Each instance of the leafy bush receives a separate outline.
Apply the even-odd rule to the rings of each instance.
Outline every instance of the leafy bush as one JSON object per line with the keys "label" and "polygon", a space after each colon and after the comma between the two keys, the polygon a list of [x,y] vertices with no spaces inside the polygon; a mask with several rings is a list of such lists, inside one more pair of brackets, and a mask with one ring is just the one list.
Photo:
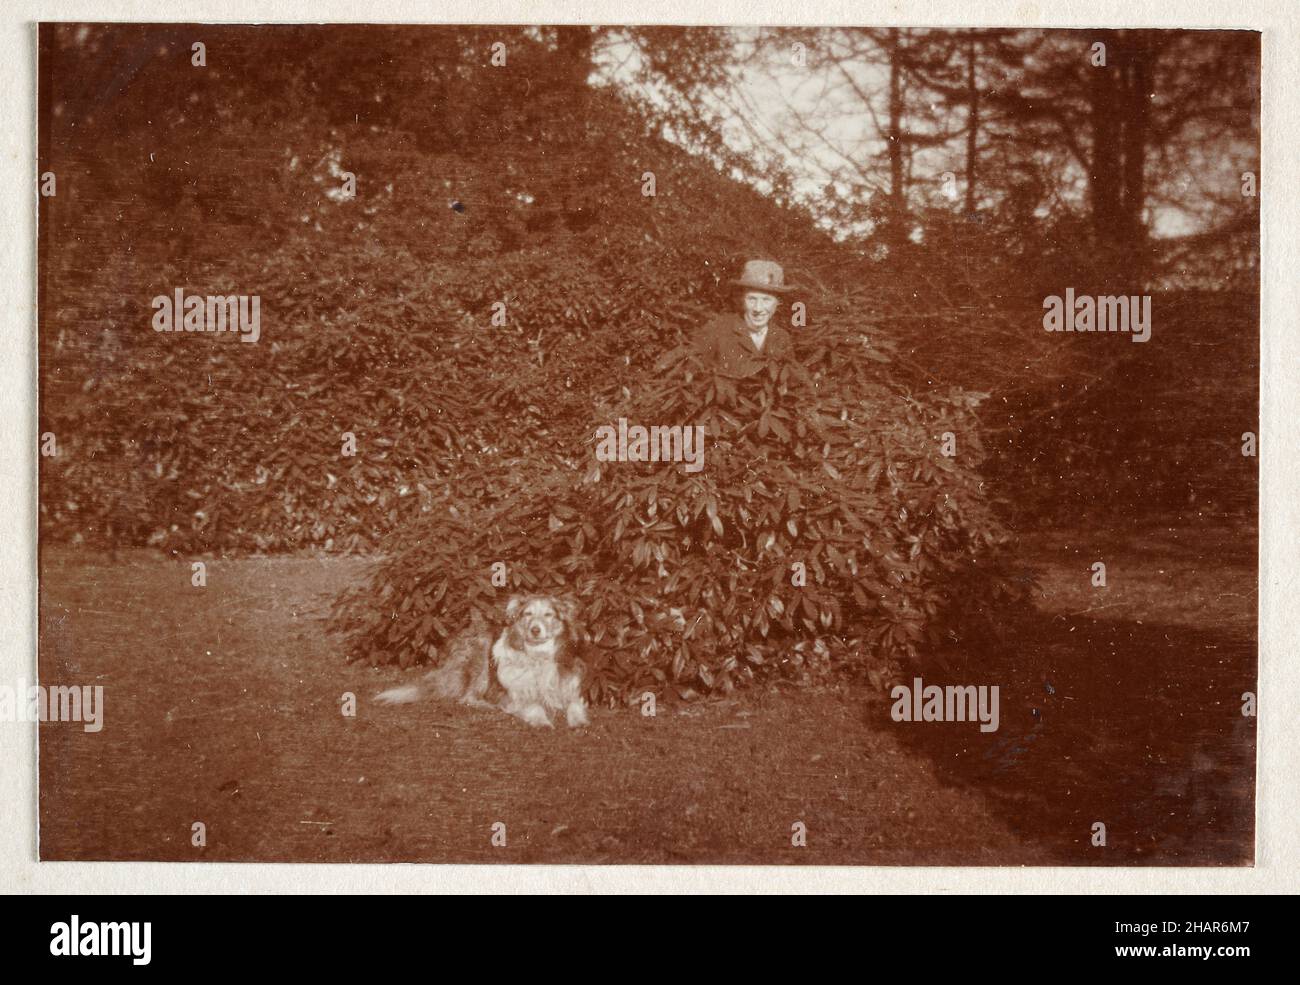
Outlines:
{"label": "leafy bush", "polygon": [[[584,599],[599,701],[671,684],[682,694],[716,691],[773,675],[813,678],[841,665],[869,671],[914,653],[941,633],[967,631],[1011,594],[999,565],[1001,537],[974,472],[981,452],[968,394],[925,386],[927,370],[903,365],[899,342],[934,336],[914,317],[918,288],[884,294],[880,266],[816,228],[807,213],[730,179],[729,172],[662,139],[662,123],[580,75],[539,93],[534,70],[464,76],[462,57],[430,60],[424,47],[389,37],[403,70],[389,76],[356,62],[341,87],[318,91],[308,68],[266,55],[269,32],[227,38],[231,77],[212,71],[198,103],[174,104],[175,58],[148,59],[113,109],[70,106],[53,126],[49,150],[76,179],[61,185],[42,260],[41,430],[55,432],[60,454],[41,461],[41,536],[108,546],[152,545],[176,552],[385,551],[373,582],[348,596],[335,620],[355,655],[376,662],[426,662],[475,610],[496,610],[502,593],[487,580],[492,562],[507,562],[510,589],[569,587]],[[731,385],[702,374],[679,345],[718,304],[721,285],[750,256],[781,257],[793,282],[804,286],[810,324],[797,335],[803,371]],[[177,287],[196,293],[257,293],[263,300],[261,342],[155,335],[148,299]],[[622,463],[593,468],[593,428],[619,420],[707,427],[706,470]],[[511,43],[511,65],[552,63],[555,53],[525,30]],[[284,67],[282,86],[249,81],[251,66]],[[355,200],[335,194],[343,170],[359,176]],[[945,429],[960,441],[956,460],[937,453]],[[492,304],[508,300],[506,325],[492,324]],[[807,586],[791,585],[793,562],[807,565]],[[645,170],[656,173],[656,197],[640,194]],[[344,433],[356,435],[356,457],[340,454]],[[480,52],[484,38],[471,32],[456,43]],[[284,91],[302,111],[283,118]]]}
{"label": "leafy bush", "polygon": [[[510,483],[506,463],[528,460],[532,469],[559,467],[596,402],[608,402],[705,313],[725,277],[759,244],[785,257],[811,256],[829,240],[789,213],[644,130],[645,121],[608,94],[592,93],[583,131],[556,117],[531,141],[513,142],[510,167],[501,167],[499,144],[473,141],[441,151],[411,153],[408,132],[328,125],[318,119],[277,122],[259,143],[239,134],[240,120],[212,119],[213,132],[261,148],[249,161],[185,148],[187,128],[173,128],[167,157],[183,157],[191,195],[170,202],[157,235],[123,236],[159,226],[157,170],[121,166],[110,188],[92,152],[120,155],[120,147],[82,148],[74,131],[63,139],[84,155],[86,180],[69,187],[51,226],[41,340],[41,430],[56,434],[60,454],[42,460],[41,535],[101,547],[154,546],[174,552],[373,551],[415,518],[467,510],[477,488],[488,498]],[[262,338],[255,346],[221,338],[160,335],[150,329],[150,298],[177,287],[192,293],[257,293],[262,299]],[[251,172],[238,210],[205,211],[204,201],[236,167]],[[364,176],[356,200],[338,200],[330,167],[341,162]],[[650,160],[659,176],[659,198],[643,198],[637,181]],[[172,225],[205,231],[173,259]],[[492,304],[509,299],[506,325],[492,324]],[[146,136],[131,134],[143,161],[156,149]],[[339,453],[347,431],[358,439],[355,458]],[[719,218],[702,234],[698,215]]]}
{"label": "leafy bush", "polygon": [[[687,698],[777,676],[807,681],[839,667],[876,677],[930,645],[996,625],[998,611],[1021,593],[1004,568],[1004,540],[975,467],[982,453],[973,413],[980,397],[955,391],[920,402],[878,378],[883,355],[852,334],[822,329],[800,336],[799,360],[737,382],[702,369],[690,349],[679,346],[663,361],[661,373],[625,401],[599,409],[565,467],[516,475],[508,493],[451,521],[432,515],[396,531],[370,583],[340,600],[333,626],[348,636],[351,656],[377,663],[434,661],[447,640],[477,613],[497,620],[506,597],[516,592],[575,592],[583,605],[593,701],[630,701],[645,690],[667,690]],[[703,470],[692,474],[679,463],[598,462],[594,429],[623,417],[630,424],[702,425],[707,435]],[[959,441],[956,458],[940,453],[944,431]],[[504,565],[504,584],[493,586],[493,565]],[[796,562],[806,570],[806,584],[795,585]]]}

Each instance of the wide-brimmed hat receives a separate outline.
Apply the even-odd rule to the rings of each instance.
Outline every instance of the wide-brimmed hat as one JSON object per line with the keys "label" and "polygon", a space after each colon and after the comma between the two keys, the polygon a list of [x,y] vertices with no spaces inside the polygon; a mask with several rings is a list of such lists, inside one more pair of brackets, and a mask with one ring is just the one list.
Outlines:
{"label": "wide-brimmed hat", "polygon": [[741,278],[731,281],[732,286],[750,290],[756,290],[777,295],[784,295],[795,289],[785,283],[783,269],[780,264],[769,260],[750,260],[745,263]]}

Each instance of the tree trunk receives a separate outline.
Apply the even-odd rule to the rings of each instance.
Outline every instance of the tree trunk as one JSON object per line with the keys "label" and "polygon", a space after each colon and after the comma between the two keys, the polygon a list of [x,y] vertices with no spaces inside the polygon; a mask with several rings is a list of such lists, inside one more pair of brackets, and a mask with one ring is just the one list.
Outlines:
{"label": "tree trunk", "polygon": [[1146,228],[1142,218],[1145,205],[1145,161],[1152,79],[1152,60],[1156,53],[1148,32],[1131,32],[1125,51],[1126,109],[1123,121],[1123,186],[1121,203],[1123,248],[1126,255],[1126,269],[1139,279],[1143,276],[1145,265]]}
{"label": "tree trunk", "polygon": [[889,223],[891,240],[900,241],[903,235],[903,222],[905,210],[902,83],[901,48],[898,29],[892,27],[888,32],[887,52],[889,59],[888,126],[887,140],[890,177],[889,200]]}
{"label": "tree trunk", "polygon": [[967,69],[968,113],[966,143],[966,175],[965,210],[968,216],[973,215],[976,210],[977,196],[977,173],[978,137],[980,122],[979,90],[976,75],[977,43],[973,37],[969,40],[967,54],[968,58]]}
{"label": "tree trunk", "polygon": [[1114,31],[1099,31],[1096,38],[1105,45],[1106,63],[1103,67],[1088,63],[1090,83],[1088,91],[1092,134],[1092,149],[1089,188],[1094,233],[1100,248],[1112,244],[1117,240],[1117,225],[1121,219],[1120,205],[1123,174],[1121,167],[1120,115],[1123,111],[1122,89],[1119,84],[1121,68],[1118,33]]}

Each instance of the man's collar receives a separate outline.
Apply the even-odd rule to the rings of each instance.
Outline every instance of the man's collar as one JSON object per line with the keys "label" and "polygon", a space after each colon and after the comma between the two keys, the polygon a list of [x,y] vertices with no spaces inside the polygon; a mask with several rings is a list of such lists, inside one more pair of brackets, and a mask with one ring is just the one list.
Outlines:
{"label": "man's collar", "polygon": [[744,315],[737,315],[738,320],[735,326],[737,332],[747,335],[753,335],[760,331],[765,332],[771,329],[772,323],[770,320],[763,329],[757,330],[752,327]]}
{"label": "man's collar", "polygon": [[739,344],[756,354],[768,353],[774,344],[780,348],[785,343],[777,340],[784,339],[785,328],[771,320],[766,327],[762,351],[758,348],[754,341],[753,332],[743,314],[731,314],[733,331],[736,333]]}

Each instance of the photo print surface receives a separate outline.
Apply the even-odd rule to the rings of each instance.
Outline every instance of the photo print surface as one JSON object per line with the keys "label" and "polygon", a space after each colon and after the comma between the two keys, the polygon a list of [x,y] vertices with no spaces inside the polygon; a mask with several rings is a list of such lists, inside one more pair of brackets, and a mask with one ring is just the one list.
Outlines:
{"label": "photo print surface", "polygon": [[84,860],[896,865],[1250,866],[1254,859],[1259,346],[1260,34],[1235,30],[47,24],[39,25],[39,680],[0,688],[0,711],[38,721],[40,858]]}

